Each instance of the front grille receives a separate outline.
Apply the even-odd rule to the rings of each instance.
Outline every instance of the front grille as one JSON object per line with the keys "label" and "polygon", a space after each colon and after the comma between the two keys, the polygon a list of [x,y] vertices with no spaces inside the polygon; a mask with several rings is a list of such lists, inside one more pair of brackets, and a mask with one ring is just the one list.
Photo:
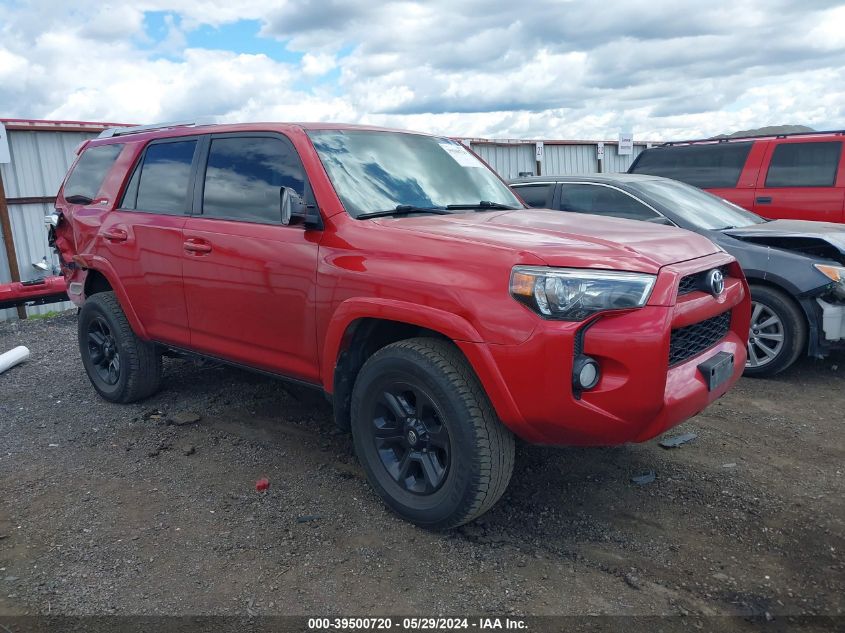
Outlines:
{"label": "front grille", "polygon": [[[703,290],[705,283],[707,274],[711,271],[706,270],[700,272],[685,276],[680,281],[679,285],[678,296],[697,291],[707,291]],[[726,280],[729,275],[727,265],[720,268]]]}
{"label": "front grille", "polygon": [[731,321],[731,312],[727,311],[715,317],[687,326],[672,330],[669,358],[670,367],[679,364],[713,346],[727,335]]}

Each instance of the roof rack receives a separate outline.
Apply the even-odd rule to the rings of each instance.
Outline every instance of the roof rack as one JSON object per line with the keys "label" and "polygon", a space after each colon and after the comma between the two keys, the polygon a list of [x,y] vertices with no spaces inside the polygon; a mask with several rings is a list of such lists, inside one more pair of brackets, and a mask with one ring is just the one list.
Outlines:
{"label": "roof rack", "polygon": [[845,134],[845,130],[828,130],[824,131],[799,132],[789,133],[780,133],[762,134],[738,137],[732,137],[712,138],[665,142],[659,146],[665,147],[688,144],[709,142],[712,143],[727,143],[737,141],[752,140],[768,138],[785,138],[802,136],[821,135],[827,135],[832,134],[837,135],[841,135]]}
{"label": "roof rack", "polygon": [[187,121],[183,122],[171,122],[137,126],[123,127],[114,127],[104,130],[97,138],[108,138],[151,131],[181,127],[189,127],[201,124],[199,121]]}

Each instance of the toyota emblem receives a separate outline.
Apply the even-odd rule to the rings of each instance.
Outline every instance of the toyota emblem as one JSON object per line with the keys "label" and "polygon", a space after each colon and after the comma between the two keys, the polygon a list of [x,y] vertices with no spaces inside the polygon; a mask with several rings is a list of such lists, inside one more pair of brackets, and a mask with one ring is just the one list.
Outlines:
{"label": "toyota emblem", "polygon": [[709,292],[715,297],[719,296],[724,292],[725,286],[724,276],[721,270],[717,269],[712,269],[707,275],[706,281]]}

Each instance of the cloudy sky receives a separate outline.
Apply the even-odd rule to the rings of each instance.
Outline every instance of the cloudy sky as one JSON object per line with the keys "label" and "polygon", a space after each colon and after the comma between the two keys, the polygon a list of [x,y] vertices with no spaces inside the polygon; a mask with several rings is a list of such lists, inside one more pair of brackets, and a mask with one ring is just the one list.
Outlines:
{"label": "cloudy sky", "polygon": [[464,136],[507,138],[615,138],[620,130],[633,131],[637,139],[656,140],[707,135],[774,124],[804,124],[820,129],[845,128],[845,4],[819,1],[628,0],[595,2],[556,0],[429,0],[424,2],[376,0],[205,0],[75,0],[71,2],[0,0],[0,117],[148,122],[213,117],[219,121],[264,120],[329,120],[380,124]]}

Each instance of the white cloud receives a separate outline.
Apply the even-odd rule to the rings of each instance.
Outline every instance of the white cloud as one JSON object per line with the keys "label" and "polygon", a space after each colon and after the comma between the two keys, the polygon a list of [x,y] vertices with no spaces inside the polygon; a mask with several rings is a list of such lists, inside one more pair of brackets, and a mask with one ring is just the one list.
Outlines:
{"label": "white cloud", "polygon": [[326,53],[304,53],[302,60],[302,72],[309,76],[322,76],[334,69],[337,65],[334,55]]}
{"label": "white cloud", "polygon": [[[837,27],[845,17],[843,6],[821,1],[680,2],[668,0],[609,0],[600,6],[584,1],[536,0],[530,4],[499,0],[407,0],[373,3],[368,0],[288,0],[282,3],[172,0],[78,0],[72,4],[35,0],[27,4],[0,6],[0,116],[119,120],[143,122],[211,115],[221,120],[327,120],[364,122],[468,136],[544,138],[608,138],[624,126],[640,138],[660,139],[699,136],[780,123],[800,123],[822,128],[841,127],[845,111],[845,38]],[[189,47],[192,31],[203,25],[220,26],[243,19],[258,20],[263,36],[280,41],[290,54],[281,61],[237,50],[243,42],[215,42],[216,51]],[[145,11],[164,11],[165,36],[144,33]]]}

